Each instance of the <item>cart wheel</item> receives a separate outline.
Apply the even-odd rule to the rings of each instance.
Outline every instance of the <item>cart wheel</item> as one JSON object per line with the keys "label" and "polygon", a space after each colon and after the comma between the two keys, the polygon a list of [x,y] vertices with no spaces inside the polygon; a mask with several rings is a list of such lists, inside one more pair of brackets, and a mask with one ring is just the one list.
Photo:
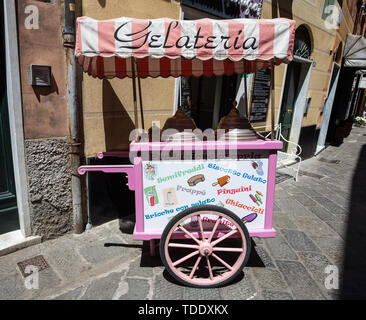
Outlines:
{"label": "cart wheel", "polygon": [[193,287],[215,287],[225,285],[237,277],[247,262],[250,254],[251,245],[249,233],[246,227],[239,217],[232,212],[222,207],[211,205],[206,205],[190,208],[180,213],[170,220],[163,232],[160,243],[160,256],[168,272],[178,281],[186,285]]}

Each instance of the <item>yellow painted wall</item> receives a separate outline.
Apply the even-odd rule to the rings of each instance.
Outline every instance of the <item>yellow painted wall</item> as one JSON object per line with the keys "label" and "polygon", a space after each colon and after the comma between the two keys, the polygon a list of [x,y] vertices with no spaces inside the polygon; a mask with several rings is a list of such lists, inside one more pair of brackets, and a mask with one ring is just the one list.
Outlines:
{"label": "yellow painted wall", "polygon": [[[324,5],[324,0],[281,1],[271,0],[263,0],[262,18],[272,18],[283,17],[292,19],[296,21],[296,27],[305,24],[311,31],[313,43],[313,50],[311,55],[311,59],[316,62],[316,66],[313,67],[310,80],[308,94],[307,96],[312,98],[309,110],[303,119],[302,126],[320,125],[321,121],[320,113],[323,101],[328,89],[329,81],[332,68],[333,58],[332,54],[335,46],[337,30],[330,30],[325,27],[324,20],[321,19]],[[282,65],[275,68],[275,95],[276,115],[275,124],[278,119],[281,104],[283,87],[285,78],[285,66]],[[270,112],[268,112],[266,123],[256,124],[256,126],[267,126],[267,131],[270,127]]]}
{"label": "yellow painted wall", "polygon": [[[132,80],[128,78],[105,80],[95,79],[85,74],[83,78],[83,107],[85,142],[85,153],[87,157],[93,157],[99,152],[118,150],[129,150],[129,135],[131,130],[135,128],[135,116],[133,100]],[[82,4],[83,15],[100,20],[117,18],[123,16],[146,19],[151,18],[169,17],[175,19],[179,19],[180,13],[180,5],[178,1],[171,0],[97,0],[93,1],[84,0]],[[167,118],[173,114],[174,110],[175,78],[158,78],[154,79],[148,78],[141,80],[144,115],[145,129],[150,128],[152,121],[160,121],[162,127]],[[141,118],[138,104],[138,127],[141,128]]]}
{"label": "yellow painted wall", "polygon": [[[342,6],[343,17],[339,29],[327,29],[323,20],[321,19],[324,5],[324,0],[305,0],[291,1],[263,0],[262,18],[270,18],[283,17],[295,20],[297,27],[304,23],[310,29],[313,37],[313,51],[310,58],[317,63],[312,70],[308,93],[308,97],[312,98],[308,114],[304,116],[302,126],[316,125],[319,129],[322,119],[321,112],[323,101],[327,93],[335,54],[340,43],[342,43],[342,51],[343,49],[347,34],[353,32],[354,23],[354,19],[347,5],[347,1],[343,1],[343,8]],[[280,107],[284,82],[284,66],[280,66],[276,68],[276,92],[275,96],[276,100],[276,122],[277,120]],[[267,122],[256,124],[256,126],[266,126],[270,129],[270,113],[268,113]],[[339,8],[338,2],[336,0],[334,4]],[[341,58],[336,62],[341,63]]]}

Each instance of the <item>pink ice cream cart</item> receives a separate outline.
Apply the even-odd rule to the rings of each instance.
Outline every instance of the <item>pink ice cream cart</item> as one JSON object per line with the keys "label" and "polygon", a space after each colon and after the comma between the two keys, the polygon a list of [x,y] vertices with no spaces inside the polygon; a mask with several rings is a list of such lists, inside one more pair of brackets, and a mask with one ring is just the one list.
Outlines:
{"label": "pink ice cream cart", "polygon": [[[101,171],[107,173],[126,173],[128,177],[128,187],[135,193],[136,221],[133,237],[137,240],[149,240],[151,255],[159,242],[160,256],[168,272],[177,280],[186,285],[196,287],[214,287],[228,283],[238,276],[249,258],[251,246],[250,237],[275,237],[276,233],[272,226],[277,154],[277,150],[282,149],[282,142],[274,140],[274,66],[292,61],[295,22],[287,19],[184,20],[180,21],[167,18],[145,20],[122,17],[118,19],[101,21],[81,16],[77,21],[76,55],[85,72],[94,77],[105,78],[117,78],[131,77],[134,85],[134,103],[137,108],[135,79],[150,77],[209,76],[214,75],[247,74],[269,67],[271,71],[271,118],[272,132],[271,139],[260,139],[251,128],[224,130],[221,136],[216,134],[214,139],[201,138],[194,134],[179,131],[162,141],[137,139],[130,144],[129,155],[132,165],[86,165],[79,168],[79,174],[94,171]],[[122,153],[101,153],[99,157],[123,154]],[[143,109],[140,98],[141,114]]]}

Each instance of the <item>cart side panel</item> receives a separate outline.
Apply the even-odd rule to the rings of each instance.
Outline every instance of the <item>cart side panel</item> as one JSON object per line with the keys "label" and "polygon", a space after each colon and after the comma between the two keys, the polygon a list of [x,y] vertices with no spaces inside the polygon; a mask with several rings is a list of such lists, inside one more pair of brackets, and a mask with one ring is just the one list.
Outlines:
{"label": "cart side panel", "polygon": [[144,217],[143,196],[143,190],[142,163],[142,159],[138,157],[137,156],[134,160],[135,170],[135,203],[136,217],[135,232],[138,233],[143,233],[144,231]]}
{"label": "cart side panel", "polygon": [[265,225],[265,229],[272,229],[272,222],[273,212],[274,203],[275,181],[276,176],[277,154],[277,150],[273,150],[269,156],[268,171],[267,193],[266,210]]}
{"label": "cart side panel", "polygon": [[[248,218],[247,224],[248,230],[264,236],[273,236],[273,230],[271,224],[273,205],[273,198],[275,171],[275,158],[271,157],[273,151],[263,150],[245,150],[241,159],[184,160],[146,161],[142,162],[143,185],[142,189],[143,193],[144,218],[144,232],[150,234],[162,232],[171,218],[184,210],[198,205],[211,204],[222,206],[232,211],[244,220]],[[267,204],[269,204],[270,216],[267,221]],[[268,172],[272,181],[268,187]],[[272,168],[269,170],[269,158],[272,162]],[[268,190],[270,194],[270,202],[267,198]],[[229,181],[224,179],[230,176]]]}

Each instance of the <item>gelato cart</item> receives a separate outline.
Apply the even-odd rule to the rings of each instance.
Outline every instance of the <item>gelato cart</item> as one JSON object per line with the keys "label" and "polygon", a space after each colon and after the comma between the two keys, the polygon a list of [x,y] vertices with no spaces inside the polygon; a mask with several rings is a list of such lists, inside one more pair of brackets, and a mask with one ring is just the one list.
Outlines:
{"label": "gelato cart", "polygon": [[[162,131],[154,137],[153,129],[131,142],[129,153],[131,165],[86,165],[79,168],[79,174],[95,171],[127,174],[129,189],[135,192],[136,221],[133,237],[137,240],[149,240],[151,255],[159,244],[161,258],[167,270],[175,279],[188,286],[199,287],[213,287],[226,284],[239,275],[249,258],[251,246],[250,237],[275,237],[276,233],[272,226],[272,219],[275,185],[277,150],[282,149],[282,142],[274,140],[274,66],[292,61],[295,22],[287,19],[177,20],[167,18],[143,20],[123,17],[118,19],[101,21],[81,16],[77,21],[77,38],[75,54],[84,71],[97,78],[132,77],[134,93],[134,105],[137,109],[136,78],[140,89],[140,79],[148,77],[177,77],[246,74],[267,68],[271,68],[271,139],[264,139],[254,131],[246,117],[242,116],[235,107],[223,118],[211,136],[201,135],[194,122],[179,108],[174,116],[167,120]],[[123,155],[118,152],[100,153],[98,157]],[[140,97],[140,111],[143,119],[143,105]]]}

